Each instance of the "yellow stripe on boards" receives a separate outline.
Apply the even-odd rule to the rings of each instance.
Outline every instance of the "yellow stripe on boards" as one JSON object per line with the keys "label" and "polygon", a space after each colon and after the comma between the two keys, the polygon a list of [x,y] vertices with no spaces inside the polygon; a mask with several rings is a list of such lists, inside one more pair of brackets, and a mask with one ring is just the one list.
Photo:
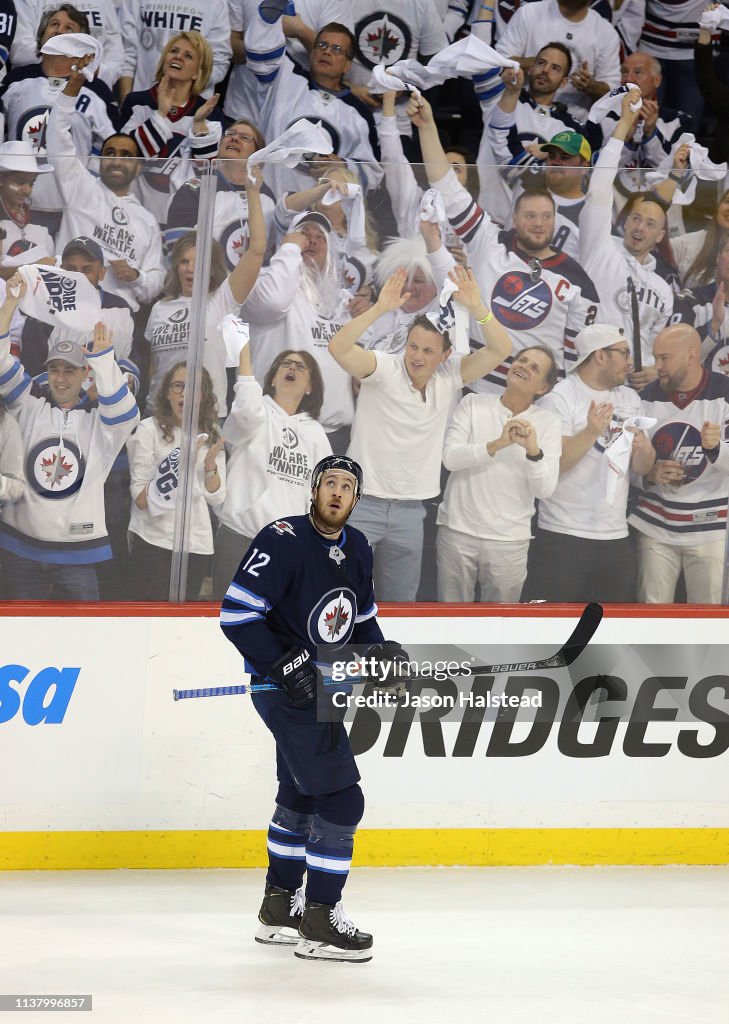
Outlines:
{"label": "yellow stripe on boards", "polygon": [[[442,865],[497,866],[555,864],[590,865],[656,865],[667,864],[710,865],[729,864],[729,829],[701,828],[639,829],[588,829],[370,829],[357,833],[354,866],[381,867]],[[48,832],[8,832],[0,834],[0,870],[156,869],[265,867],[265,830],[182,830],[101,832],[76,831]]]}

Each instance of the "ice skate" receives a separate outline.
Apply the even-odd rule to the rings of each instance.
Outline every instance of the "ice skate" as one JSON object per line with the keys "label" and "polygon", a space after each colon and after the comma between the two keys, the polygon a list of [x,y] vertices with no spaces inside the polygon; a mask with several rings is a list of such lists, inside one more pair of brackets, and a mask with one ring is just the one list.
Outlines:
{"label": "ice skate", "polygon": [[311,960],[323,960],[365,962],[372,959],[373,935],[359,931],[346,915],[341,900],[335,906],[307,901],[299,927],[300,941],[294,953],[295,957]]}
{"label": "ice skate", "polygon": [[287,890],[267,884],[258,917],[261,924],[255,936],[255,941],[263,944],[284,945],[296,945],[300,940],[298,929],[304,909],[304,900],[303,887],[295,891]]}

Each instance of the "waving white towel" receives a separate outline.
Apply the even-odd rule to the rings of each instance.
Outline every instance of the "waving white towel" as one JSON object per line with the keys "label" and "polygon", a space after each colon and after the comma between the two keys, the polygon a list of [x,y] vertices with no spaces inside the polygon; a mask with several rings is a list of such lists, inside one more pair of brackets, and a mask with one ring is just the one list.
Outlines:
{"label": "waving white towel", "polygon": [[266,163],[282,164],[293,169],[300,161],[303,155],[309,153],[330,154],[334,151],[330,134],[322,127],[320,122],[315,124],[302,117],[269,144],[247,158],[247,168]]}
{"label": "waving white towel", "polygon": [[[720,181],[724,179],[727,173],[727,163],[715,164],[709,159],[708,149],[697,143],[695,136],[690,133],[683,133],[674,145],[674,150],[684,144],[688,144],[690,149],[689,166],[694,173],[686,187],[677,189],[672,200],[673,204],[679,206],[691,204],[695,200],[696,190],[696,177],[709,181]],[[673,158],[671,153],[659,164],[657,169],[646,174],[646,185],[653,187],[666,179],[672,168]]]}
{"label": "waving white towel", "polygon": [[321,200],[322,206],[329,206],[338,202],[342,203],[347,221],[347,241],[345,247],[346,253],[352,253],[362,247],[366,246],[365,223],[365,213],[362,188],[359,184],[351,183],[346,183],[346,195],[337,189],[331,188],[325,193]]}
{"label": "waving white towel", "polygon": [[447,219],[444,201],[441,193],[437,190],[432,188],[423,192],[420,202],[419,210],[420,220],[435,223],[440,225],[444,225]]}
{"label": "waving white towel", "polygon": [[403,90],[408,89],[413,92],[424,91],[454,77],[470,77],[493,68],[511,68],[518,71],[518,63],[503,56],[472,34],[447,47],[432,58],[427,67],[414,59],[397,61],[385,69],[382,65],[375,66],[368,88],[373,92],[381,92],[393,89]]}
{"label": "waving white towel", "polygon": [[722,30],[729,31],[729,10],[725,5],[721,5],[715,9],[702,11],[699,23],[701,27],[707,29],[713,33]]}
{"label": "waving white towel", "polygon": [[99,291],[80,273],[57,269],[48,265],[30,265],[20,266],[18,271],[26,281],[27,287],[26,293],[19,303],[20,310],[27,315],[54,326],[63,326],[84,332],[99,320],[101,308]]}
{"label": "waving white towel", "polygon": [[226,367],[239,367],[240,353],[249,342],[249,324],[233,314],[228,314],[217,325],[222,334],[226,352]]}
{"label": "waving white towel", "polygon": [[628,473],[634,434],[625,428],[632,427],[641,430],[648,430],[657,423],[657,419],[649,417],[637,416],[631,416],[624,421],[620,432],[606,451],[608,463],[608,472],[606,494],[607,502],[612,506],[615,500],[618,481]]}
{"label": "waving white towel", "polygon": [[94,37],[84,33],[68,33],[55,36],[48,40],[41,49],[41,54],[74,57],[82,57],[91,53],[95,54],[93,60],[85,67],[81,73],[88,81],[92,81],[100,65],[102,56],[102,47]]}
{"label": "waving white towel", "polygon": [[[638,86],[632,83],[627,83],[613,89],[598,100],[591,106],[588,116],[588,121],[597,124],[601,123],[610,112],[614,112],[620,114],[624,95],[631,90],[638,90]],[[642,109],[642,98],[630,103],[630,108],[634,113]]]}

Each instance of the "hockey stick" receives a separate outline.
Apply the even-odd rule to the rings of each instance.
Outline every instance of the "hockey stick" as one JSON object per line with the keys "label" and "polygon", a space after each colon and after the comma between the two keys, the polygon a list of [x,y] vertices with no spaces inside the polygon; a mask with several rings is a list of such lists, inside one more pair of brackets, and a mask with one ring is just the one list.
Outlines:
{"label": "hockey stick", "polygon": [[[570,666],[584,650],[593,636],[603,616],[603,610],[600,604],[593,602],[585,607],[575,628],[563,647],[552,656],[543,660],[471,666],[468,675],[503,673],[525,671],[537,671]],[[175,701],[192,698],[244,694],[251,691],[247,685],[235,685],[183,690],[173,689],[173,697]]]}
{"label": "hockey stick", "polygon": [[599,603],[591,602],[585,607],[575,628],[563,647],[549,658],[528,662],[520,662],[470,666],[468,670],[468,675],[505,673],[523,671],[536,671],[570,666],[584,650],[596,631],[603,617],[603,608]]}

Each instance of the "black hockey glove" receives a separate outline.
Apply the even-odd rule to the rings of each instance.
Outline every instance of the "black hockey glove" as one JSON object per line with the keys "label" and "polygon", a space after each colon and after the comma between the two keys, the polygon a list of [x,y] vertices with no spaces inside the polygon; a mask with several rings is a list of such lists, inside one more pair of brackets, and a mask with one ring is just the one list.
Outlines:
{"label": "black hockey glove", "polygon": [[304,707],[316,699],[318,672],[312,661],[309,651],[303,648],[293,647],[272,665],[268,674],[271,679],[283,687],[287,692],[290,702],[296,707]]}
{"label": "black hockey glove", "polygon": [[384,640],[368,647],[364,652],[365,666],[368,677],[368,682],[374,691],[394,696],[398,701],[403,700],[407,691],[407,684],[409,675],[406,666],[410,659],[408,654],[398,642],[391,640]]}

